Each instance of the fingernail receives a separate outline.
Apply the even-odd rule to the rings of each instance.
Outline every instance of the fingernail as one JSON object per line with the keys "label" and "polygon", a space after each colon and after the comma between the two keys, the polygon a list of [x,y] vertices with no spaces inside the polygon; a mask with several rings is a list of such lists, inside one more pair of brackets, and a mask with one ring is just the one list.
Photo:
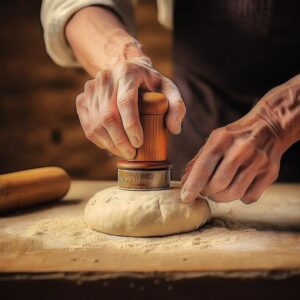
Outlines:
{"label": "fingernail", "polygon": [[180,195],[181,198],[183,202],[188,204],[189,203],[193,202],[195,197],[194,198],[194,193],[184,189],[182,189]]}
{"label": "fingernail", "polygon": [[131,143],[135,148],[139,147],[139,140],[137,136],[132,136],[130,139]]}

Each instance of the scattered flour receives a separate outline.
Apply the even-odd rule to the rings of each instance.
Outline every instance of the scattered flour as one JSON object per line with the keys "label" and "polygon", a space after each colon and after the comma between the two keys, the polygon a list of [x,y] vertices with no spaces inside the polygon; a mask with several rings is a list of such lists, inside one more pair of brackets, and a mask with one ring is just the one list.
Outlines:
{"label": "scattered flour", "polygon": [[[104,234],[92,230],[88,228],[83,217],[55,217],[36,221],[28,225],[19,237],[12,240],[8,238],[5,239],[6,243],[0,243],[0,248],[10,248],[16,246],[26,249],[55,249],[66,248],[71,250],[93,248],[133,249],[135,251],[149,252],[157,251],[161,252],[170,251],[178,251],[194,249],[196,251],[206,251],[219,250],[230,251],[234,250],[245,251],[256,251],[267,248],[270,241],[270,235],[266,232],[249,229],[232,230],[227,228],[207,226],[197,231],[189,233],[164,237],[145,238],[123,237]],[[278,235],[274,233],[274,240],[278,239]]]}

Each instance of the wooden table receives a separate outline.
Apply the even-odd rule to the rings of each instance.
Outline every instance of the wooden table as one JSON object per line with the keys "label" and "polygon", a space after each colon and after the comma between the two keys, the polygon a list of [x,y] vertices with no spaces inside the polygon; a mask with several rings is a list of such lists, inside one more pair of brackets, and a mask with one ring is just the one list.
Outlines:
{"label": "wooden table", "polygon": [[23,299],[34,299],[33,294],[40,299],[67,298],[75,295],[79,299],[87,299],[97,297],[127,296],[131,299],[176,298],[192,299],[202,297],[211,298],[250,299],[264,299],[270,296],[274,299],[285,297],[299,299],[300,294],[298,284],[300,277],[300,184],[276,184],[269,188],[257,203],[248,206],[238,202],[223,204],[210,203],[213,218],[211,223],[192,233],[160,238],[136,238],[116,237],[95,232],[86,227],[83,217],[83,212],[86,201],[99,190],[115,184],[114,182],[73,181],[69,194],[62,201],[24,210],[14,214],[1,215],[0,220],[0,293],[15,299],[21,294]]}

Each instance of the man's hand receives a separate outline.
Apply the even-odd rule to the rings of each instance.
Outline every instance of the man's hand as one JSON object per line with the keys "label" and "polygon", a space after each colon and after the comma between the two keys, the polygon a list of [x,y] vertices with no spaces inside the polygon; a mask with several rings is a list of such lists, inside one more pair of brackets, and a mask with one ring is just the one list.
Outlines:
{"label": "man's hand", "polygon": [[136,151],[143,143],[143,133],[139,118],[138,99],[138,89],[150,91],[158,91],[164,94],[167,98],[169,102],[169,109],[166,118],[167,128],[174,134],[179,134],[181,130],[181,123],[185,114],[185,106],[178,90],[174,83],[153,69],[149,59],[145,57],[138,57],[119,64],[114,68],[98,72],[95,79],[88,81],[85,85],[83,93],[78,96],[76,102],[77,111],[83,129],[88,139],[101,148],[128,159],[132,159],[135,155]]}
{"label": "man's hand", "polygon": [[178,90],[174,83],[162,75],[152,67],[151,61],[143,52],[141,44],[127,32],[125,27],[117,15],[103,7],[90,6],[82,9],[73,16],[66,26],[65,34],[77,60],[94,79],[89,81],[85,85],[83,93],[78,96],[76,102],[77,111],[83,129],[88,139],[98,146],[126,159],[135,157],[136,149],[143,144],[143,133],[139,118],[138,101],[138,90],[155,91],[163,93],[169,101],[169,108],[166,121],[168,129],[175,134],[180,133],[182,120],[185,114],[185,107]]}
{"label": "man's hand", "polygon": [[285,150],[300,138],[300,77],[298,76],[275,88],[265,95],[251,111],[241,119],[231,124],[213,131],[205,144],[193,160],[187,166],[182,179],[181,199],[186,203],[191,203],[200,194],[208,197],[215,202],[227,202],[238,199],[248,204],[256,201],[270,184],[277,179],[280,166],[280,159]]}
{"label": "man's hand", "polygon": [[244,119],[222,128],[213,131],[206,143],[201,149],[197,155],[187,166],[186,172],[182,178],[183,186],[181,195],[184,202],[188,203],[192,202],[199,193],[217,202],[225,202],[240,199],[245,203],[250,203],[256,201],[260,196],[268,185],[272,183],[277,177],[279,169],[281,154],[281,149],[279,137],[269,129],[267,124],[262,120],[250,120]]}

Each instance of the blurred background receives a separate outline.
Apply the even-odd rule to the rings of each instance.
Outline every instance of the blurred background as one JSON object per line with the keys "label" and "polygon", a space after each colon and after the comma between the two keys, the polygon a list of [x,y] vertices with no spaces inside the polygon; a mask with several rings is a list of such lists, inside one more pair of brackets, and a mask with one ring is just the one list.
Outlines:
{"label": "blurred background", "polygon": [[[81,69],[62,68],[54,64],[47,54],[44,45],[42,28],[40,22],[40,13],[41,1],[1,0],[0,5],[0,42],[1,48],[0,62],[1,66],[0,71],[0,174],[25,169],[53,165],[63,167],[73,178],[100,179],[116,179],[115,157],[109,156],[105,151],[99,149],[87,140],[81,128],[75,109],[75,98],[82,90],[85,82],[90,77]],[[172,73],[171,56],[171,32],[162,27],[157,21],[156,0],[139,0],[136,9],[137,36],[143,45],[145,51],[152,59],[157,69],[170,78]]]}

